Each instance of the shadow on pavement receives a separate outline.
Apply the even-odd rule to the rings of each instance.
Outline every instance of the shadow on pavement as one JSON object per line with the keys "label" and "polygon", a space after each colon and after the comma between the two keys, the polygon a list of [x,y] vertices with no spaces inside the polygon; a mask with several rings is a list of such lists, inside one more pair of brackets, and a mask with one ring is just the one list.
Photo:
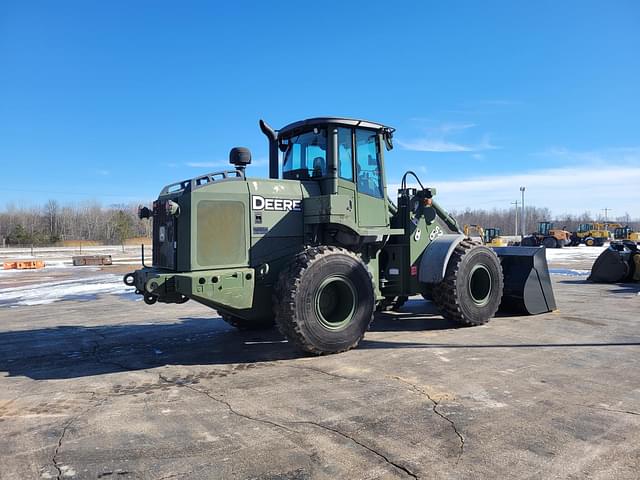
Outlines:
{"label": "shadow on pavement", "polygon": [[627,294],[625,295],[634,294],[640,294],[640,284],[617,284],[617,288],[609,290],[610,293],[619,294]]}
{"label": "shadow on pavement", "polygon": [[575,285],[585,285],[585,284],[589,285],[593,285],[595,284],[584,279],[581,280],[559,280],[558,283],[570,285],[572,284]]}
{"label": "shadow on pavement", "polygon": [[[206,365],[251,364],[293,359],[305,356],[286,342],[276,329],[256,332],[239,332],[218,318],[200,318],[184,317],[173,323],[122,324],[91,326],[59,326],[50,328],[0,332],[0,372],[7,372],[9,376],[24,376],[34,379],[65,379],[152,368],[167,365]],[[412,332],[461,328],[455,323],[443,319],[431,304],[417,299],[408,302],[401,312],[378,313],[370,329],[371,332]],[[366,337],[358,348],[365,349],[419,348],[538,348],[619,347],[640,346],[640,343],[481,344],[449,344],[375,340]]]}
{"label": "shadow on pavement", "polygon": [[[609,290],[610,293],[619,294],[635,294],[640,293],[640,284],[636,283],[614,283],[610,285],[614,285],[620,287]],[[602,282],[592,282],[585,280],[562,280],[557,283],[560,283],[570,285],[595,285],[602,284]]]}
{"label": "shadow on pavement", "polygon": [[[276,328],[254,332],[241,332],[223,322],[220,318],[197,318],[185,317],[174,323],[155,323],[88,326],[58,326],[49,328],[0,332],[0,372],[7,372],[9,376],[25,376],[35,379],[54,379],[73,378],[144,369],[168,365],[216,365],[266,362],[298,358],[307,355],[296,350],[284,340]],[[379,332],[439,330],[457,328],[456,324],[442,319],[428,302],[410,300],[402,312],[378,313],[370,330]]]}
{"label": "shadow on pavement", "polygon": [[539,343],[505,344],[459,344],[404,342],[392,342],[373,340],[367,340],[365,336],[365,339],[358,348],[371,349],[412,348],[460,349],[486,349],[519,348],[579,348],[618,347],[640,347],[640,342],[618,342],[596,343],[568,343],[546,344]]}

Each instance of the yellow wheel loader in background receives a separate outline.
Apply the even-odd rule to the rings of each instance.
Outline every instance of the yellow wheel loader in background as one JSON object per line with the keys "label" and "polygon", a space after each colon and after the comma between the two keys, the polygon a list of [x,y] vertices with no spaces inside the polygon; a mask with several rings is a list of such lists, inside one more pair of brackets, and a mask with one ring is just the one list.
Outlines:
{"label": "yellow wheel loader in background", "polygon": [[561,248],[571,244],[571,233],[563,229],[554,229],[553,223],[544,221],[538,223],[538,231],[531,234],[523,238],[521,244],[523,246],[543,246],[547,248]]}
{"label": "yellow wheel loader in background", "polygon": [[579,224],[577,231],[571,233],[571,241],[570,246],[577,246],[583,243],[587,246],[603,246],[605,242],[610,240],[612,236],[609,230],[609,225],[616,227],[616,224],[589,223]]}
{"label": "yellow wheel loader in background", "polygon": [[619,240],[627,240],[635,242],[640,244],[640,232],[637,232],[627,225],[626,227],[619,226],[614,229],[614,239]]}

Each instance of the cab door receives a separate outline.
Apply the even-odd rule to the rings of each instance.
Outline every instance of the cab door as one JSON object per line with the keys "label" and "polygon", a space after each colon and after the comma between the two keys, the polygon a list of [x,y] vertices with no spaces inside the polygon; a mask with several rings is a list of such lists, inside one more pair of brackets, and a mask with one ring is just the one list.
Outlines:
{"label": "cab door", "polygon": [[346,196],[350,199],[351,210],[350,215],[350,220],[355,228],[357,224],[357,211],[356,190],[354,174],[353,130],[349,128],[337,128],[338,142],[338,148],[337,152],[338,164],[338,186],[337,193]]}
{"label": "cab door", "polygon": [[356,197],[358,225],[365,228],[370,227],[384,227],[389,225],[388,209],[386,200],[380,143],[380,137],[375,130],[355,129],[354,141],[355,147],[355,175]]}

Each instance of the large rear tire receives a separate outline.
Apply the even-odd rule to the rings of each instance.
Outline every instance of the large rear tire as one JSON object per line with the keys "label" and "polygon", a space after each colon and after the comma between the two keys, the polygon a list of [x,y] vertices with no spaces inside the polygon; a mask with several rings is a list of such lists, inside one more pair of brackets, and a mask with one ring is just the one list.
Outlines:
{"label": "large rear tire", "polygon": [[586,246],[587,246],[591,247],[596,245],[596,241],[595,238],[591,237],[587,237],[584,242]]}
{"label": "large rear tire", "polygon": [[367,267],[357,255],[345,249],[332,246],[321,246],[309,248],[297,256],[280,274],[275,290],[276,322],[283,335],[300,350],[315,354],[337,353],[348,350],[358,345],[372,321],[375,308],[375,297],[372,277]]}
{"label": "large rear tire", "polygon": [[556,238],[552,237],[545,237],[543,240],[542,245],[546,248],[558,248],[558,242]]}
{"label": "large rear tire", "polygon": [[433,287],[433,300],[445,318],[466,325],[479,325],[487,323],[495,314],[501,302],[503,291],[503,273],[499,259],[492,250],[469,240],[463,240],[455,249],[448,263],[444,280]]}

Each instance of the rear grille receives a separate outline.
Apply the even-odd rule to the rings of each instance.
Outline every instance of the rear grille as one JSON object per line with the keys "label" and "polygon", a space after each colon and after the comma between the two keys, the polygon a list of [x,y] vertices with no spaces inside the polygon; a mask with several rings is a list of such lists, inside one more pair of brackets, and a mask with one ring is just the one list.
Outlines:
{"label": "rear grille", "polygon": [[153,205],[153,266],[163,268],[175,270],[176,266],[176,254],[175,247],[177,239],[176,237],[175,218],[166,211],[164,201],[155,201]]}
{"label": "rear grille", "polygon": [[197,212],[197,263],[202,267],[216,268],[221,266],[243,264],[245,263],[247,254],[245,225],[246,221],[245,208],[243,202],[220,200],[203,200],[198,203]]}

